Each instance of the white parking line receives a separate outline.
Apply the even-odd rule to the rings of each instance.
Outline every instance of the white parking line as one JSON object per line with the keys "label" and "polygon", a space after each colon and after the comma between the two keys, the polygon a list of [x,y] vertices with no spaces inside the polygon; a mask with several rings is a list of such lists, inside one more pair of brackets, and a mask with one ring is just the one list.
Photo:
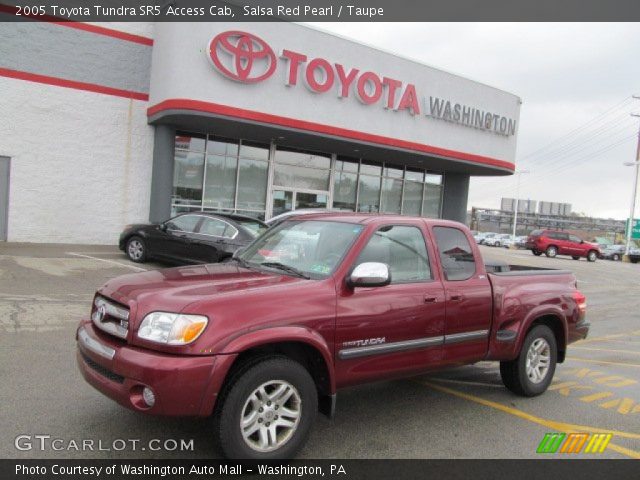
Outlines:
{"label": "white parking line", "polygon": [[120,267],[128,268],[140,272],[144,271],[148,271],[147,269],[131,265],[126,264],[111,260],[105,259],[100,258],[88,255],[72,252],[64,252],[68,255],[90,259],[116,265]]}

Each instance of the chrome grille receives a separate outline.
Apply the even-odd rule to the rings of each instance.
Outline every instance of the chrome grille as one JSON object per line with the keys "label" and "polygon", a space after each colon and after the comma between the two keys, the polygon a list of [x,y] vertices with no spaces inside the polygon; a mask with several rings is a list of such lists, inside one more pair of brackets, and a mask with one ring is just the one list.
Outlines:
{"label": "chrome grille", "polygon": [[94,325],[101,330],[119,338],[126,339],[128,331],[129,321],[129,309],[100,296],[95,297],[91,318]]}

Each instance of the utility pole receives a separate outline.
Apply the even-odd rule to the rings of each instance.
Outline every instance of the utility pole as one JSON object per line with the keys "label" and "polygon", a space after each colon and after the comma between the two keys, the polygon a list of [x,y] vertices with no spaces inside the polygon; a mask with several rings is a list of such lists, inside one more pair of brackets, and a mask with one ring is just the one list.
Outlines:
{"label": "utility pole", "polygon": [[[632,195],[632,200],[630,208],[630,215],[628,220],[626,244],[624,260],[629,261],[633,224],[635,216],[635,209],[638,185],[638,180],[640,173],[640,128],[639,126],[638,134],[638,138],[635,162],[625,162],[624,166],[635,166],[635,171]],[[630,114],[634,117],[640,117],[640,114]],[[635,96],[634,94],[633,98],[640,99],[640,96]]]}
{"label": "utility pole", "polygon": [[530,173],[529,170],[521,170],[514,172],[517,176],[516,200],[515,205],[515,209],[513,223],[513,230],[512,234],[514,238],[516,235],[517,222],[519,206],[519,197],[520,185],[521,175]]}

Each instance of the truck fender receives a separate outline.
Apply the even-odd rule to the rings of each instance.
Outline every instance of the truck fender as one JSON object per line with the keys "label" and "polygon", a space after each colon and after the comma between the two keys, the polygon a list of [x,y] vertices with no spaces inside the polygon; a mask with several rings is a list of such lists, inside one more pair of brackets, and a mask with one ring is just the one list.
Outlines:
{"label": "truck fender", "polygon": [[[555,317],[561,323],[563,334],[564,342],[558,342],[558,352],[564,351],[566,347],[566,340],[568,332],[568,325],[563,311],[560,306],[545,304],[534,307],[522,319],[514,323],[510,323],[507,329],[503,330],[501,326],[498,326],[498,331],[493,333],[493,339],[488,357],[490,359],[503,361],[504,360],[512,360],[518,357],[527,333],[534,321],[544,316]],[[500,341],[500,333],[508,330],[517,332],[515,339],[510,341]],[[559,359],[562,357],[559,352]]]}
{"label": "truck fender", "polygon": [[336,383],[331,351],[324,338],[316,332],[306,328],[297,326],[285,326],[281,327],[274,327],[250,331],[234,338],[222,348],[216,356],[216,360],[212,374],[210,384],[203,399],[201,411],[202,416],[212,414],[217,397],[234,362],[240,354],[250,349],[278,343],[290,342],[303,343],[313,348],[321,354],[327,369],[329,380],[330,395],[335,397],[336,389]]}

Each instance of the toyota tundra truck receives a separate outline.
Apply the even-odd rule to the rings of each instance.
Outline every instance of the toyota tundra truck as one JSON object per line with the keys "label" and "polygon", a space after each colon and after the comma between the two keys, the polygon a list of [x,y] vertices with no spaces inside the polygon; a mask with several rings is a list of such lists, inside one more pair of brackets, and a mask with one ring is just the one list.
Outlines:
{"label": "toyota tundra truck", "polygon": [[423,374],[444,368],[488,360],[499,362],[503,384],[515,394],[529,397],[543,394],[552,380],[557,362],[564,362],[568,344],[586,337],[590,326],[585,319],[586,301],[572,272],[485,263],[468,228],[453,221],[386,215],[326,213],[293,217],[266,232],[228,262],[148,271],[114,278],[97,291],[90,314],[77,328],[77,364],[85,380],[105,395],[131,410],[159,415],[212,417],[211,429],[225,457],[262,460],[292,458],[306,440],[318,412],[334,415],[337,391],[358,384]]}

